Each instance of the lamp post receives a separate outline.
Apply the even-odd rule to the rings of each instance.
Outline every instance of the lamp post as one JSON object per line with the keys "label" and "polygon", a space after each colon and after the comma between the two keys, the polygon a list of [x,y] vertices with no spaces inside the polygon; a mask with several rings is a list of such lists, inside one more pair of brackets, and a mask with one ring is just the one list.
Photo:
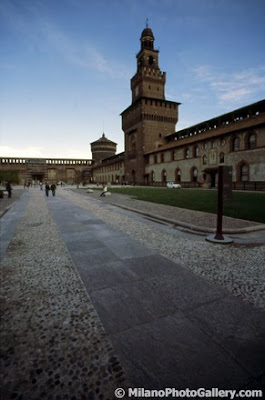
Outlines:
{"label": "lamp post", "polygon": [[218,188],[217,211],[217,226],[215,235],[210,235],[206,237],[206,240],[214,243],[227,244],[232,243],[234,240],[228,237],[224,237],[222,233],[223,208],[223,201],[232,199],[232,167],[228,166],[218,166]]}

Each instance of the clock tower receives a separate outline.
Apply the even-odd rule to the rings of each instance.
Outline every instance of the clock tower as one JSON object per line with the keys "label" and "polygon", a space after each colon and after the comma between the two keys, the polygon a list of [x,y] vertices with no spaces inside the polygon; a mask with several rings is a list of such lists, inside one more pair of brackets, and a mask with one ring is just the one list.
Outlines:
{"label": "clock tower", "polygon": [[136,57],[137,59],[137,72],[131,80],[132,102],[136,101],[138,98],[143,96],[151,98],[161,99],[165,100],[164,90],[166,79],[166,73],[160,71],[158,61],[158,57],[159,51],[154,49],[154,37],[151,29],[147,26],[143,31],[140,40],[141,44],[141,48]]}
{"label": "clock tower", "polygon": [[141,35],[140,42],[141,46],[140,50],[136,56],[137,62],[137,70],[131,81],[132,103],[128,108],[121,113],[122,119],[122,127],[125,137],[125,178],[126,182],[136,184],[147,184],[150,178],[145,173],[145,153],[146,153],[165,144],[165,136],[175,132],[175,126],[178,120],[178,103],[165,100],[165,93],[166,73],[161,71],[159,67],[159,51],[154,48],[154,36],[152,31],[147,24]]}

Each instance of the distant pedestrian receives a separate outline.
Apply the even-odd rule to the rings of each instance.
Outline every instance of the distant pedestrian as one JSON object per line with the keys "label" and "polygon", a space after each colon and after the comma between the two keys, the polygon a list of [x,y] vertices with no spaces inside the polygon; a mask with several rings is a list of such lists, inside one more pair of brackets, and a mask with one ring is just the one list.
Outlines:
{"label": "distant pedestrian", "polygon": [[12,188],[10,183],[8,182],[7,181],[6,188],[6,189],[8,193],[8,198],[11,198],[12,194]]}
{"label": "distant pedestrian", "polygon": [[49,194],[50,187],[48,183],[46,183],[45,188],[46,195],[48,198]]}
{"label": "distant pedestrian", "polygon": [[99,195],[105,197],[105,195],[107,192],[107,187],[105,184],[103,187],[103,190],[101,194]]}
{"label": "distant pedestrian", "polygon": [[53,183],[51,186],[52,195],[55,196],[56,189],[56,185]]}
{"label": "distant pedestrian", "polygon": [[41,190],[43,190],[43,183],[41,182],[39,183],[40,189]]}

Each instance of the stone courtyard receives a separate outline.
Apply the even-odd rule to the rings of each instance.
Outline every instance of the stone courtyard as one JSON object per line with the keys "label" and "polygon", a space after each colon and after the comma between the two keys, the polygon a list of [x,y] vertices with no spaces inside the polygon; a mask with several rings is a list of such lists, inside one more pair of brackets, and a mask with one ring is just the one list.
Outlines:
{"label": "stone courtyard", "polygon": [[[228,221],[226,226],[234,240],[234,244],[223,246],[206,242],[202,229],[196,233],[184,226],[176,226],[169,217],[160,214],[171,212],[163,206],[163,213],[158,208],[132,200],[111,196],[100,202],[99,193],[87,194],[64,188],[58,188],[56,197],[45,198],[44,193],[37,188],[31,188],[19,197],[14,193],[14,203],[1,217],[1,255],[2,259],[1,278],[1,399],[115,399],[115,388],[142,387],[148,389],[213,387],[238,390],[265,389],[265,291],[265,232],[262,225]],[[195,225],[203,217],[198,214],[189,217],[187,212],[181,214],[183,224]]]}

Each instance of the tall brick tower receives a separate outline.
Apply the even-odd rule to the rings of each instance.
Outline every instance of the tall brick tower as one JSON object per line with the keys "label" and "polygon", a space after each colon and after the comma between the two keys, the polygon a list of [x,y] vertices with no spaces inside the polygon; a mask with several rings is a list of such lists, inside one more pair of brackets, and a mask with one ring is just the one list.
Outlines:
{"label": "tall brick tower", "polygon": [[145,153],[165,144],[165,135],[175,132],[175,126],[178,120],[178,107],[179,103],[165,100],[165,93],[166,73],[160,71],[158,57],[159,51],[154,49],[154,36],[152,30],[147,26],[142,32],[140,40],[141,44],[140,50],[136,56],[137,60],[137,71],[131,80],[132,102],[130,106],[121,113],[122,119],[122,128],[124,132],[125,152],[125,180],[130,183],[141,184],[148,183],[148,177],[145,173]]}

